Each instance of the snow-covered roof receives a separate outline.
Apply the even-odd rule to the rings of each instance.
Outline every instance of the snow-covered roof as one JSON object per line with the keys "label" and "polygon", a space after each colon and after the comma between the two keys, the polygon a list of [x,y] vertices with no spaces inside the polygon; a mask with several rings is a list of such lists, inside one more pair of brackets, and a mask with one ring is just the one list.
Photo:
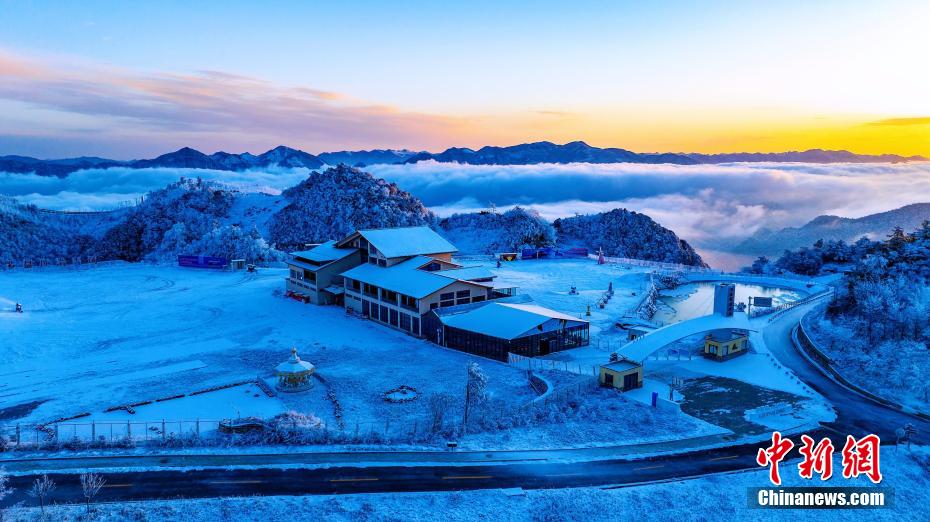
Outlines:
{"label": "snow-covered roof", "polygon": [[565,327],[577,326],[588,322],[550,309],[533,304],[523,303],[511,303],[490,301],[483,306],[457,314],[447,315],[439,315],[441,321],[448,326],[503,339],[514,339],[536,330],[541,325],[554,319],[565,321]]}
{"label": "snow-covered roof", "polygon": [[643,366],[632,361],[626,360],[621,359],[621,360],[610,362],[606,364],[601,365],[602,368],[606,368],[611,370],[620,372],[625,371]]}
{"label": "snow-covered roof", "polygon": [[336,247],[336,241],[331,240],[316,246],[308,250],[292,252],[291,255],[297,257],[321,263],[326,263],[342,259],[355,252],[357,249],[351,247],[339,248]]}
{"label": "snow-covered roof", "polygon": [[344,277],[356,280],[416,298],[423,298],[454,283],[455,279],[440,275],[442,272],[429,272],[417,269],[431,258],[424,256],[417,256],[391,267],[380,267],[367,263],[362,264],[343,273]]}
{"label": "snow-covered roof", "polygon": [[743,330],[723,329],[716,329],[708,333],[714,341],[723,342],[734,340],[748,336],[748,332]]}
{"label": "snow-covered roof", "polygon": [[276,367],[276,371],[280,373],[298,373],[311,372],[315,370],[314,365],[306,361],[301,360],[297,353],[296,346],[291,351],[291,357],[286,361],[280,364]]}
{"label": "snow-covered roof", "polygon": [[362,230],[357,231],[363,237],[387,258],[402,257],[420,255],[458,252],[457,248],[441,236],[427,226],[405,227]]}
{"label": "snow-covered roof", "polygon": [[489,268],[482,266],[474,266],[470,267],[466,267],[444,270],[438,273],[444,276],[463,280],[486,279],[496,277]]}

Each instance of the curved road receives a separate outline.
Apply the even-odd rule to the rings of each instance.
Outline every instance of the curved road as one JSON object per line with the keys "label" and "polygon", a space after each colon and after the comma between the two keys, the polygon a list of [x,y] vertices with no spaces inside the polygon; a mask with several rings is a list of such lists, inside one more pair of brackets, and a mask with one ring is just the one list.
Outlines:
{"label": "curved road", "polygon": [[[384,466],[359,467],[342,465],[310,469],[205,469],[189,471],[165,469],[149,471],[101,473],[107,480],[97,499],[101,501],[139,500],[160,498],[393,492],[434,491],[497,488],[552,488],[615,485],[619,486],[687,478],[716,473],[756,469],[755,456],[761,443],[734,446],[653,457],[558,463],[547,462],[493,463],[460,465]],[[846,434],[858,436],[876,432],[886,441],[892,441],[894,430],[910,421],[919,431],[914,441],[923,444],[930,442],[930,422],[870,401],[824,376],[797,351],[791,339],[791,331],[802,315],[816,305],[804,305],[765,327],[763,334],[769,351],[811,387],[826,397],[836,408],[838,420],[808,434],[817,439],[830,436],[835,447],[842,448]],[[58,486],[50,498],[55,502],[83,502],[78,476],[73,474],[50,474]],[[34,476],[11,476],[11,485],[16,491],[4,503],[36,503],[25,494]],[[796,447],[789,458],[797,459]],[[785,470],[794,463],[784,462]]]}

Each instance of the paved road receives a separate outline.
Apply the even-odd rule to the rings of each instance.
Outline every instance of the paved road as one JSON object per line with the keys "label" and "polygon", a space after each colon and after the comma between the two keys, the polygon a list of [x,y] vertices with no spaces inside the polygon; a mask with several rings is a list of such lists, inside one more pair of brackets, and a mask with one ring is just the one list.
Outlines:
{"label": "paved road", "polygon": [[[457,465],[442,464],[360,467],[345,465],[316,469],[207,469],[190,471],[174,470],[102,473],[107,482],[98,499],[102,501],[135,500],[158,498],[354,493],[432,491],[519,487],[524,489],[616,485],[672,480],[723,472],[756,469],[755,455],[761,444],[745,444],[681,454],[622,460],[617,459],[581,462],[506,462]],[[892,440],[893,430],[907,422],[913,423],[919,430],[916,441],[925,445],[930,439],[930,422],[873,403],[825,377],[796,351],[790,336],[793,327],[810,306],[803,306],[768,326],[763,333],[766,345],[781,362],[836,406],[838,417],[834,423],[809,433],[813,438],[830,437],[835,447],[842,448],[847,433],[858,436],[876,432],[887,441]],[[82,500],[78,476],[71,474],[50,474],[58,486],[51,499],[56,502],[78,502]],[[10,481],[16,492],[5,501],[10,504],[21,501],[30,506],[36,502],[24,494],[34,476],[14,476]],[[794,463],[784,462],[785,470]],[[789,458],[797,458],[796,449]]]}
{"label": "paved road", "polygon": [[[436,491],[518,487],[526,489],[618,485],[686,478],[708,474],[759,468],[754,461],[758,446],[751,444],[704,451],[635,460],[613,460],[571,463],[526,463],[455,466],[424,466],[344,467],[316,469],[256,469],[228,470],[212,469],[189,471],[170,470],[137,472],[102,473],[107,482],[97,499],[102,501],[137,500],[161,498],[266,495],[286,495]],[[78,476],[73,474],[49,474],[57,485],[51,499],[57,502],[83,502]],[[6,500],[10,504],[21,501],[31,506],[36,501],[24,494],[34,476],[15,476],[10,478],[15,493]]]}
{"label": "paved road", "polygon": [[919,430],[913,441],[922,444],[930,444],[930,422],[918,417],[876,403],[859,395],[829,378],[811,364],[796,348],[791,338],[791,332],[804,314],[818,305],[810,304],[798,308],[789,312],[777,321],[768,325],[762,332],[764,342],[773,355],[785,366],[789,368],[803,381],[826,398],[834,407],[837,413],[837,420],[828,425],[838,431],[858,436],[870,433],[878,434],[884,441],[895,441],[894,431],[908,423],[912,424]]}

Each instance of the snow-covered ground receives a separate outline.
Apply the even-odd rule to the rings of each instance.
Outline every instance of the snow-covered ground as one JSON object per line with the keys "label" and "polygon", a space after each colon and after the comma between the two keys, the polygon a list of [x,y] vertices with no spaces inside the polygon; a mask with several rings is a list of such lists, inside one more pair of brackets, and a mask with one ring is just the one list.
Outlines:
{"label": "snow-covered ground", "polygon": [[[342,521],[380,521],[384,520],[429,521],[440,519],[450,521],[494,520],[499,522],[522,521],[588,521],[602,519],[607,512],[614,518],[650,520],[719,520],[848,522],[854,520],[916,522],[930,519],[930,449],[915,446],[912,450],[883,448],[881,462],[884,479],[880,486],[894,490],[893,506],[873,509],[750,509],[747,504],[747,488],[769,486],[768,472],[764,470],[709,476],[703,478],[613,489],[579,488],[540,490],[483,490],[434,493],[398,493],[355,495],[330,495],[295,497],[260,497],[142,502],[93,506],[94,520],[107,521],[135,520],[139,522],[169,520],[196,522],[229,519],[250,521],[312,519]],[[847,480],[838,475],[825,482],[800,479],[794,461],[782,463],[783,485],[787,487],[812,486],[873,486],[865,477]],[[53,520],[84,520],[84,506],[53,506],[48,512]],[[24,522],[39,519],[38,508],[8,509],[8,520]],[[838,456],[834,468],[840,467]]]}
{"label": "snow-covered ground", "polygon": [[[478,362],[488,377],[488,391],[497,408],[525,406],[537,397],[522,369],[447,349],[345,314],[341,308],[306,305],[281,297],[285,269],[261,269],[258,273],[201,271],[167,266],[118,263],[84,270],[56,270],[0,272],[0,334],[4,364],[0,372],[0,425],[40,423],[87,413],[75,422],[144,422],[212,420],[252,415],[265,416],[289,409],[315,414],[327,425],[372,430],[424,427],[428,396],[445,392],[462,402],[468,362]],[[719,430],[695,419],[650,411],[621,397],[606,399],[596,396],[587,411],[609,414],[606,420],[593,414],[582,415],[567,424],[566,412],[554,412],[539,425],[471,435],[474,441],[462,440],[462,446],[483,448],[537,446],[547,431],[550,446],[609,444],[700,435]],[[592,332],[595,339],[613,335],[612,321],[638,300],[631,294],[647,281],[642,273],[612,265],[599,266],[589,260],[512,263],[497,270],[503,282],[513,283],[545,306],[580,316],[613,281],[616,295],[604,311],[592,305]],[[252,384],[190,396],[193,392],[271,377],[274,367],[288,357],[290,346],[296,346],[302,358],[315,364],[319,378],[309,392],[266,397]],[[420,394],[419,400],[399,404],[385,401],[382,394],[401,385],[413,386]],[[134,415],[125,411],[105,412],[109,408],[183,395],[188,396],[134,407]],[[12,312],[15,302],[23,303],[24,314]],[[574,283],[581,295],[567,294]],[[632,430],[629,418],[643,421]],[[575,437],[553,435],[576,430]],[[333,396],[341,409],[341,419],[336,413]],[[571,375],[565,386],[578,381]]]}

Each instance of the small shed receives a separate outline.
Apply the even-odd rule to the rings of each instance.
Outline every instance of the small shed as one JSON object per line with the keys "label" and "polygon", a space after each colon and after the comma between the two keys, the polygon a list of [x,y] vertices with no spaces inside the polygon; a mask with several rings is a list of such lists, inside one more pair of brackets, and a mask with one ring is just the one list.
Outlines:
{"label": "small shed", "polygon": [[638,388],[643,387],[643,368],[642,364],[622,356],[617,357],[617,354],[611,354],[611,361],[606,364],[600,366],[600,371],[598,380],[600,385],[606,387],[612,387],[623,391],[627,391]]}
{"label": "small shed", "polygon": [[748,352],[748,334],[745,330],[719,329],[710,332],[706,335],[704,345],[703,354],[706,358],[719,361],[726,360],[744,354]]}
{"label": "small shed", "polygon": [[286,392],[296,392],[308,390],[312,385],[311,377],[315,370],[314,365],[306,361],[301,360],[297,353],[296,346],[291,349],[291,357],[286,361],[280,364],[276,368],[277,381],[276,388],[281,391]]}
{"label": "small shed", "polygon": [[229,262],[229,268],[232,270],[241,270],[245,269],[246,265],[245,259],[234,259]]}

